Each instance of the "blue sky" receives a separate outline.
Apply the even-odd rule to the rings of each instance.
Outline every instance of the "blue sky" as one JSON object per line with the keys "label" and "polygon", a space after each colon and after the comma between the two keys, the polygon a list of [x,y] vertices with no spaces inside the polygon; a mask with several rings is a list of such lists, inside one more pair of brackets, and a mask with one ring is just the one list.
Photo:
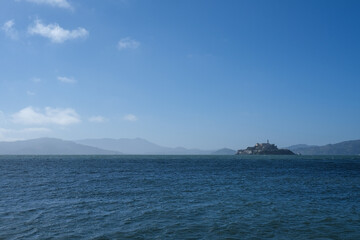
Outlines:
{"label": "blue sky", "polygon": [[360,58],[360,1],[201,1],[89,0],[85,1],[65,0],[5,0],[0,2],[0,140],[4,141],[42,137],[56,137],[70,140],[88,138],[131,138],[140,137],[165,146],[180,146],[207,149],[226,147],[237,149],[268,140],[282,146],[300,143],[323,144],[360,138]]}

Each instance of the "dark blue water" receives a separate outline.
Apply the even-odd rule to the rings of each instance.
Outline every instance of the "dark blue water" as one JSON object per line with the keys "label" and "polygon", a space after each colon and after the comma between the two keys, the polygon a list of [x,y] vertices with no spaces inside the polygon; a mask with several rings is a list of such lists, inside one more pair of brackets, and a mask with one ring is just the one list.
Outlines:
{"label": "dark blue water", "polygon": [[0,239],[360,239],[360,157],[266,157],[212,156],[36,156],[0,156]]}

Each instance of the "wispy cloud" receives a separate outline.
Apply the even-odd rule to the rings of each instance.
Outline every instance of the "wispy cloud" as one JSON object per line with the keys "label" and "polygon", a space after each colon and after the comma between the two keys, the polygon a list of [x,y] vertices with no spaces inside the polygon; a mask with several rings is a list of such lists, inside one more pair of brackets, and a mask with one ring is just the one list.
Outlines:
{"label": "wispy cloud", "polygon": [[62,43],[65,41],[73,39],[82,38],[86,38],[89,34],[89,32],[85,29],[80,27],[74,30],[68,30],[63,28],[56,23],[50,24],[47,25],[43,24],[41,20],[35,20],[33,25],[28,27],[28,33],[32,35],[39,35],[46,38],[50,39],[52,42],[57,43]]}
{"label": "wispy cloud", "polygon": [[47,128],[24,128],[26,129],[21,129],[20,132],[51,132],[51,129]]}
{"label": "wispy cloud", "polygon": [[90,123],[91,122],[98,123],[102,123],[108,120],[102,116],[93,116],[88,119]]}
{"label": "wispy cloud", "polygon": [[125,37],[127,38],[122,38],[118,43],[118,48],[119,50],[132,49],[136,49],[140,46],[140,42],[139,42],[135,40],[130,38],[131,37]]}
{"label": "wispy cloud", "polygon": [[62,126],[78,123],[80,122],[80,117],[74,109],[70,108],[64,108],[66,109],[59,108],[55,108],[47,107],[42,111],[32,108],[34,107],[29,106],[12,115],[12,122],[17,123],[28,125],[40,125],[49,124],[64,125]]}
{"label": "wispy cloud", "polygon": [[7,122],[5,116],[5,115],[1,110],[0,113],[0,124],[5,124]]}
{"label": "wispy cloud", "polygon": [[0,132],[5,133],[12,133],[14,132],[19,133],[23,133],[40,132],[48,132],[52,131],[48,128],[32,128],[16,129],[10,129],[0,128]]}
{"label": "wispy cloud", "polygon": [[132,121],[133,122],[138,120],[138,119],[135,115],[131,114],[128,114],[124,116],[123,119],[127,121]]}
{"label": "wispy cloud", "polygon": [[66,83],[76,83],[76,80],[72,77],[62,77],[60,76],[56,78],[61,82]]}
{"label": "wispy cloud", "polygon": [[26,92],[28,96],[32,96],[36,95],[36,93],[28,90],[27,92]]}
{"label": "wispy cloud", "polygon": [[6,35],[7,36],[12,39],[14,40],[18,39],[18,33],[16,29],[14,27],[15,23],[14,20],[10,20],[6,22],[5,22],[2,27],[1,29],[3,30]]}
{"label": "wispy cloud", "polygon": [[30,80],[35,83],[40,83],[42,80],[39,78],[35,77]]}
{"label": "wispy cloud", "polygon": [[72,7],[70,3],[66,0],[27,0],[25,1],[30,2],[38,4],[43,4],[48,5],[54,7],[64,8],[68,9],[72,9]]}
{"label": "wispy cloud", "polygon": [[16,129],[0,128],[0,140],[3,141],[11,141],[22,140],[24,137],[24,135],[34,135],[32,134],[39,135],[39,134],[42,135],[51,132],[51,129],[47,128],[32,128]]}

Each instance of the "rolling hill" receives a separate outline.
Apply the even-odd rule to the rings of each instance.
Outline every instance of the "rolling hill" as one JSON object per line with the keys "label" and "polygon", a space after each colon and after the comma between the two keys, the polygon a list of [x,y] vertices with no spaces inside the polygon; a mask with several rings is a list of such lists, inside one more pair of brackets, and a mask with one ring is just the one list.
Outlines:
{"label": "rolling hill", "polygon": [[329,144],[321,146],[298,145],[291,146],[286,149],[288,149],[296,153],[304,155],[359,155],[360,153],[360,140],[353,140],[349,141],[346,141],[334,144]]}
{"label": "rolling hill", "polygon": [[54,138],[37,138],[39,139],[26,140],[22,141],[6,142],[0,142],[0,154],[3,155],[99,155],[120,154],[120,152],[105,150],[98,148],[84,145],[80,144],[70,141],[66,141]]}

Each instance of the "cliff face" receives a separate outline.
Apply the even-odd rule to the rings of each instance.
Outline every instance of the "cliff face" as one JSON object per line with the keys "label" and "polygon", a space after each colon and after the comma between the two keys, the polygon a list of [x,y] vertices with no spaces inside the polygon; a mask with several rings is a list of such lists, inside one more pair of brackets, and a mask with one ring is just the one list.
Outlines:
{"label": "cliff face", "polygon": [[278,149],[276,145],[267,143],[258,143],[253,147],[249,147],[243,150],[238,150],[236,154],[239,155],[295,155],[292,151],[285,149]]}

